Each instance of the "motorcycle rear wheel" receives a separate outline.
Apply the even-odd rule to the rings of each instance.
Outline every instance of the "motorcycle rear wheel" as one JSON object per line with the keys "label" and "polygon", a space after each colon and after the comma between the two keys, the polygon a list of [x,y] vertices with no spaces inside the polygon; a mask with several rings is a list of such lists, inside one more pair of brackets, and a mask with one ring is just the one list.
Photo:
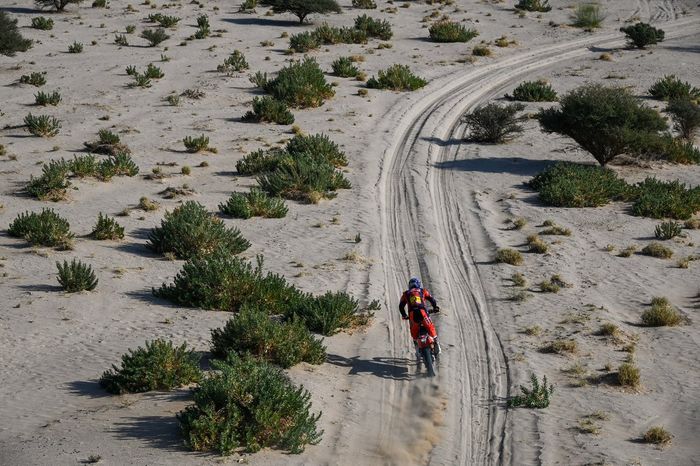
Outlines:
{"label": "motorcycle rear wheel", "polygon": [[434,365],[434,361],[432,351],[430,347],[422,348],[421,351],[422,357],[429,377],[433,377],[436,375]]}

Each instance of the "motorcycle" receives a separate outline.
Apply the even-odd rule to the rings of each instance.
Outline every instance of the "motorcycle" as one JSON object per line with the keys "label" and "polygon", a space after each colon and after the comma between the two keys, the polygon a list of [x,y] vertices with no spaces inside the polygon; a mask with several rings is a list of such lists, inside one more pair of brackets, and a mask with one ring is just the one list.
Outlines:
{"label": "motorcycle", "polygon": [[427,328],[421,325],[419,332],[419,337],[417,341],[418,350],[420,354],[422,361],[426,368],[429,377],[433,377],[436,375],[435,368],[439,359],[435,348],[436,343],[434,338],[429,335]]}

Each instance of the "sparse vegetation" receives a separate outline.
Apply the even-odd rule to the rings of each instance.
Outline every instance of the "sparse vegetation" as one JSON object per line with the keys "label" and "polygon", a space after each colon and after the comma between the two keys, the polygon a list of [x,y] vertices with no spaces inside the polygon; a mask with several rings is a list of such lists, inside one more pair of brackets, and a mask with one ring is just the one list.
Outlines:
{"label": "sparse vegetation", "polygon": [[72,53],[76,54],[82,52],[84,48],[83,44],[78,42],[73,42],[68,48],[68,53]]}
{"label": "sparse vegetation", "polygon": [[196,153],[209,150],[209,138],[203,135],[196,137],[191,136],[187,136],[182,140],[188,153]]}
{"label": "sparse vegetation", "polygon": [[26,52],[32,45],[32,41],[23,37],[17,29],[17,19],[11,19],[9,15],[4,11],[0,11],[0,55],[13,56],[18,52]]}
{"label": "sparse vegetation", "polygon": [[668,240],[680,235],[682,232],[682,224],[678,222],[672,221],[666,221],[656,226],[655,231],[655,238],[662,240]]}
{"label": "sparse vegetation", "polygon": [[604,205],[613,200],[623,200],[629,197],[629,188],[626,182],[617,176],[614,171],[604,168],[563,162],[559,162],[534,177],[527,185],[539,192],[541,200],[547,204],[560,207],[595,207]]}
{"label": "sparse vegetation", "polygon": [[317,14],[340,13],[342,9],[335,0],[259,0],[259,4],[272,7],[273,13],[280,13],[289,12],[298,17],[300,23],[303,23],[306,18],[309,14]]}
{"label": "sparse vegetation", "polygon": [[246,122],[268,122],[283,125],[288,125],[294,123],[294,116],[284,101],[281,101],[271,96],[253,97],[252,108],[241,119]]}
{"label": "sparse vegetation", "polygon": [[249,68],[249,65],[244,56],[243,53],[238,50],[234,50],[224,61],[223,63],[217,67],[217,71],[231,75],[235,73],[239,73]]}
{"label": "sparse vegetation", "polygon": [[77,4],[82,3],[83,0],[34,0],[35,4],[41,9],[53,8],[57,11],[63,11],[67,5],[72,4]]}
{"label": "sparse vegetation", "polygon": [[359,70],[353,63],[350,57],[340,57],[333,61],[332,65],[333,74],[337,76],[347,78],[351,77],[355,78],[359,74]]}
{"label": "sparse vegetation", "polygon": [[517,101],[532,102],[553,102],[558,100],[557,94],[551,86],[550,84],[542,80],[537,81],[525,81],[518,85],[514,90],[512,96],[506,95],[506,98]]}
{"label": "sparse vegetation", "polygon": [[520,385],[521,395],[514,396],[508,400],[508,406],[512,408],[519,407],[542,409],[549,406],[551,397],[554,392],[554,388],[552,384],[548,384],[547,377],[543,376],[542,383],[538,380],[537,376],[533,373],[530,378],[531,388]]}
{"label": "sparse vegetation", "polygon": [[649,443],[661,446],[662,447],[666,446],[671,443],[672,435],[664,428],[660,426],[656,426],[651,428],[644,434],[642,438],[645,443]]}
{"label": "sparse vegetation", "polygon": [[540,254],[543,254],[547,252],[550,246],[545,242],[536,234],[532,234],[527,237],[527,241],[529,249],[528,248],[529,252]]}
{"label": "sparse vegetation", "polygon": [[46,106],[50,105],[52,106],[56,106],[60,103],[61,99],[61,95],[58,91],[54,91],[51,93],[46,93],[40,90],[35,96],[35,101],[36,105]]}
{"label": "sparse vegetation", "polygon": [[656,218],[668,218],[682,220],[688,220],[695,212],[700,211],[700,185],[690,189],[678,181],[663,181],[653,178],[648,178],[634,187],[636,193],[631,213],[636,216]]}
{"label": "sparse vegetation", "polygon": [[46,72],[33,72],[28,75],[22,75],[19,80],[19,83],[24,84],[28,84],[32,85],[36,87],[40,87],[46,84]]}
{"label": "sparse vegetation", "polygon": [[442,20],[434,23],[430,26],[429,31],[430,39],[436,42],[446,43],[459,42],[466,42],[478,36],[478,31],[471,29],[467,29],[463,24],[448,20]]}
{"label": "sparse vegetation", "polygon": [[356,8],[365,9],[376,9],[377,5],[374,0],[352,0],[352,6]]}
{"label": "sparse vegetation", "polygon": [[[700,126],[700,106],[689,99],[676,99],[671,101],[665,111],[670,114],[674,124],[674,129],[678,132],[680,136],[688,141],[692,141]],[[700,158],[693,161],[700,164]]]}
{"label": "sparse vegetation", "polygon": [[640,385],[640,369],[631,363],[624,363],[619,366],[617,374],[617,380],[618,384],[624,387],[634,388],[638,388]]}
{"label": "sparse vegetation", "polygon": [[153,47],[157,46],[161,43],[170,38],[163,28],[158,28],[154,29],[147,29],[142,32],[140,37],[147,40],[152,48]]}
{"label": "sparse vegetation", "polygon": [[689,100],[696,99],[700,99],[700,88],[693,87],[692,85],[687,82],[682,81],[674,75],[666,75],[661,79],[655,82],[648,91],[651,96],[660,100],[669,101],[683,99]]}
{"label": "sparse vegetation", "polygon": [[97,286],[98,281],[91,266],[83,263],[74,258],[70,263],[66,260],[62,263],[56,262],[58,273],[58,280],[63,289],[68,293],[93,290]]}
{"label": "sparse vegetation", "polygon": [[32,28],[42,30],[51,30],[54,25],[53,19],[48,18],[41,16],[32,18],[31,25]]}
{"label": "sparse vegetation", "polygon": [[643,312],[641,318],[643,324],[650,327],[669,326],[674,326],[679,325],[682,321],[682,317],[676,308],[664,297],[654,297],[651,302],[651,307]]}
{"label": "sparse vegetation", "polygon": [[491,49],[487,46],[482,44],[480,45],[474,46],[472,50],[472,55],[477,56],[485,57],[489,57],[493,54],[492,53]]}
{"label": "sparse vegetation", "polygon": [[33,116],[30,112],[24,119],[24,123],[28,132],[34,136],[43,137],[53,137],[57,135],[61,127],[60,121],[54,117],[46,115]]}
{"label": "sparse vegetation", "polygon": [[579,5],[575,8],[572,20],[573,20],[572,25],[587,30],[591,30],[600,27],[605,17],[605,15],[600,5],[595,3],[584,3]]}
{"label": "sparse vegetation", "polygon": [[361,31],[366,34],[367,37],[380,39],[385,41],[390,40],[393,34],[390,23],[386,20],[375,19],[366,15],[362,15],[355,18],[354,25],[355,30]]}
{"label": "sparse vegetation", "polygon": [[547,12],[551,10],[551,6],[549,4],[549,0],[519,0],[515,7],[516,9],[537,12]]}
{"label": "sparse vegetation", "polygon": [[8,231],[9,235],[14,237],[23,238],[31,244],[65,249],[70,247],[74,235],[70,231],[70,227],[69,222],[56,213],[53,209],[48,209],[44,208],[40,213],[32,212],[27,212],[19,214],[12,222],[9,226]]}
{"label": "sparse vegetation", "polygon": [[630,26],[620,28],[620,31],[625,34],[631,46],[644,49],[649,45],[653,45],[664,40],[665,32],[652,26],[647,23],[639,22]]}
{"label": "sparse vegetation", "polygon": [[263,74],[258,73],[253,79],[256,84],[277,99],[284,102],[291,107],[299,108],[318,107],[327,99],[331,98],[335,93],[330,85],[326,81],[325,76],[316,61],[308,57],[301,61],[294,61],[286,67],[282,68],[275,79],[270,80]]}
{"label": "sparse vegetation", "polygon": [[672,257],[673,251],[669,248],[657,242],[653,242],[641,249],[641,254],[650,256],[658,258],[666,259]]}
{"label": "sparse vegetation", "polygon": [[396,91],[412,91],[424,87],[428,82],[413,74],[406,65],[395,64],[384,70],[378,72],[377,78],[373,77],[367,81],[367,88],[388,89]]}
{"label": "sparse vegetation", "polygon": [[124,228],[116,222],[116,220],[105,215],[99,212],[97,222],[89,236],[93,239],[98,240],[118,240],[124,238]]}
{"label": "sparse vegetation", "polygon": [[506,248],[502,248],[497,250],[496,254],[495,261],[499,263],[504,263],[515,266],[520,265],[524,262],[522,255],[519,251],[512,249]]}
{"label": "sparse vegetation", "polygon": [[468,139],[477,142],[501,143],[516,136],[524,130],[518,122],[522,119],[515,115],[525,107],[521,104],[509,104],[504,106],[494,103],[490,103],[479,107],[470,113],[465,114],[462,118],[469,129],[469,134]]}
{"label": "sparse vegetation", "polygon": [[283,200],[279,198],[271,197],[258,188],[251,188],[250,193],[232,193],[226,203],[219,205],[220,212],[235,218],[241,218],[246,219],[255,216],[260,216],[266,218],[281,218],[287,215],[288,210]]}
{"label": "sparse vegetation", "polygon": [[527,285],[527,281],[525,277],[525,276],[520,273],[516,273],[512,275],[511,276],[511,280],[515,286],[521,287],[525,287]]}
{"label": "sparse vegetation", "polygon": [[540,349],[544,352],[551,353],[561,354],[568,353],[576,353],[578,350],[578,346],[576,341],[571,339],[558,339],[552,341]]}

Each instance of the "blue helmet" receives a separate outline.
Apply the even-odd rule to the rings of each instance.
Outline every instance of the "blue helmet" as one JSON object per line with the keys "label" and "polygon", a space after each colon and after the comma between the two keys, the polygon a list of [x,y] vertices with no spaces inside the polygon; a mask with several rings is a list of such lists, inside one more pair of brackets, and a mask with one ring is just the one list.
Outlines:
{"label": "blue helmet", "polygon": [[413,277],[409,280],[408,287],[409,289],[418,288],[422,288],[422,284],[419,278],[415,277]]}

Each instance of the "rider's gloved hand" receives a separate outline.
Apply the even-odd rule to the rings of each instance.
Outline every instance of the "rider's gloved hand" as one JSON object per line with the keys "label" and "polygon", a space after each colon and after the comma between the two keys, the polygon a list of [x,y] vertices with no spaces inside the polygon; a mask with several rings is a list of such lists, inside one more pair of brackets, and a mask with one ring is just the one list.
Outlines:
{"label": "rider's gloved hand", "polygon": [[433,309],[434,314],[435,313],[439,313],[440,312],[440,308],[439,306],[435,306]]}

